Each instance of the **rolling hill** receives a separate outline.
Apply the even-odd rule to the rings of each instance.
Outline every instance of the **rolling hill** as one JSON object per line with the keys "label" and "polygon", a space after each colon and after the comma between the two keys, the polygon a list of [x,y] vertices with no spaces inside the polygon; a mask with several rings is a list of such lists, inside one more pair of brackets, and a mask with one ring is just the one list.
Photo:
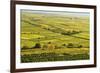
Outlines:
{"label": "rolling hill", "polygon": [[[52,13],[47,13],[39,12],[41,13],[37,12],[39,13],[28,11],[30,12],[24,11],[22,11],[21,14],[21,41],[22,55],[37,54],[48,53],[50,52],[42,50],[39,51],[38,49],[38,53],[36,53],[37,52],[34,46],[38,43],[40,44],[42,49],[44,49],[44,45],[48,45],[48,43],[52,44],[54,47],[55,45],[55,47],[54,51],[57,51],[56,49],[62,49],[63,47],[64,51],[61,53],[69,53],[67,52],[69,51],[65,52],[66,47],[67,49],[71,48],[76,48],[77,50],[74,49],[74,52],[73,51],[73,49],[71,49],[71,53],[72,51],[74,54],[76,50],[77,51],[76,54],[78,51],[78,54],[83,54],[84,52],[84,48],[85,50],[85,54],[89,54],[89,16],[84,16],[79,14],[78,16],[78,14],[74,16],[66,14],[63,14],[63,11],[62,14],[61,14],[54,12],[54,15],[52,11]],[[79,53],[80,48],[81,48],[83,52],[81,52]],[[58,53],[59,51],[57,52],[53,52],[53,51],[49,53]],[[27,50],[24,49],[26,46]],[[34,49],[35,49],[35,53],[34,51]],[[50,49],[48,50],[50,51]],[[30,52],[31,50],[31,54]]]}

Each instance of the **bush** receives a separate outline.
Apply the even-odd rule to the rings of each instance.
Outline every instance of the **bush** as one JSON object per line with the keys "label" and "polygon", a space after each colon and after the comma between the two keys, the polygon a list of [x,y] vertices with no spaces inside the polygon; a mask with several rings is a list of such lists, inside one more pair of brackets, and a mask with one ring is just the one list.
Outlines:
{"label": "bush", "polygon": [[71,35],[76,34],[82,32],[80,31],[76,31],[74,30],[72,31],[63,32],[60,34],[65,35]]}
{"label": "bush", "polygon": [[68,43],[67,48],[73,48],[74,46],[72,43]]}
{"label": "bush", "polygon": [[80,45],[79,44],[78,48],[82,48],[84,46]]}
{"label": "bush", "polygon": [[65,35],[71,35],[71,31],[66,31],[68,32],[63,32],[60,34]]}
{"label": "bush", "polygon": [[62,44],[62,46],[66,46],[66,44]]}
{"label": "bush", "polygon": [[41,48],[41,44],[40,43],[36,43],[34,47],[35,48]]}
{"label": "bush", "polygon": [[48,44],[51,44],[51,42],[48,42]]}
{"label": "bush", "polygon": [[83,46],[79,44],[68,43],[67,48],[82,48]]}

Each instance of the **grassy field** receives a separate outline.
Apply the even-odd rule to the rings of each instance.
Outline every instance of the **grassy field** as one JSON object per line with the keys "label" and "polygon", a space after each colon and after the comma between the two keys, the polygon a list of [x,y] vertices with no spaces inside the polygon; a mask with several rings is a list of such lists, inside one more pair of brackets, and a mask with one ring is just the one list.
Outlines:
{"label": "grassy field", "polygon": [[84,60],[89,59],[89,25],[89,15],[84,15],[83,17],[82,12],[80,16],[79,14],[73,13],[74,15],[75,16],[69,15],[66,13],[63,14],[63,12],[58,13],[56,12],[52,12],[50,13],[41,11],[37,11],[37,13],[33,11],[22,10],[21,13],[21,62],[37,62],[54,61],[62,61],[67,60],[65,61],[72,60]]}

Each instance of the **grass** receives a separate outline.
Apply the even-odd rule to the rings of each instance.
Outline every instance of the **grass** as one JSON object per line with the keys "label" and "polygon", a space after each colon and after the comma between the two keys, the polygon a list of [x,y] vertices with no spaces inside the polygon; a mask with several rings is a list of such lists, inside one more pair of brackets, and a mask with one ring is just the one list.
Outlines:
{"label": "grass", "polygon": [[[38,13],[23,11],[21,13],[21,62],[39,62],[48,61],[52,61],[75,60],[82,60],[89,59],[89,40],[90,40],[89,37],[89,16],[79,16],[63,15],[55,14],[57,15],[52,14]],[[41,48],[34,48],[34,46],[38,43],[39,43]],[[68,45],[71,43],[72,44],[70,49]],[[44,45],[46,45],[45,49],[44,50]],[[25,47],[26,45],[26,48],[22,48]],[[50,44],[47,43],[51,42],[50,43]],[[51,57],[48,57],[49,56]]]}
{"label": "grass", "polygon": [[52,49],[44,49],[46,50],[42,49],[37,49],[39,48],[35,49],[32,49],[22,50],[22,55],[32,54],[36,54],[47,53],[52,53],[61,54],[65,53],[74,54],[83,54],[87,53],[88,55],[89,49],[87,48],[69,48],[55,49],[50,50]]}

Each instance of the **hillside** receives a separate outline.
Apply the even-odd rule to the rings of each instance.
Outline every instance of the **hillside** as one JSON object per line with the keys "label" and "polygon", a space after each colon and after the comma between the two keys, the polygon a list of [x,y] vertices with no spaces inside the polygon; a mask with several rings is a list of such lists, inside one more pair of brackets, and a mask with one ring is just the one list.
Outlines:
{"label": "hillside", "polygon": [[[89,17],[87,16],[80,16],[82,15],[76,16],[59,14],[47,13],[48,14],[42,13],[30,12],[26,12],[22,11],[21,14],[21,41],[22,55],[27,54],[33,54],[36,52],[29,53],[29,50],[32,49],[34,50],[36,48],[34,48],[37,43],[38,43],[42,46],[41,47],[43,50],[45,45],[47,46],[46,50],[48,48],[48,44],[51,44],[56,47],[54,47],[55,49],[74,48],[78,49],[81,48],[87,48],[88,52],[86,53],[89,54]],[[28,52],[24,52],[24,48],[26,47]],[[38,53],[35,54],[41,54],[40,52]],[[42,49],[41,51],[43,51],[44,54],[44,52]],[[53,47],[51,48],[50,49],[54,48]]]}

